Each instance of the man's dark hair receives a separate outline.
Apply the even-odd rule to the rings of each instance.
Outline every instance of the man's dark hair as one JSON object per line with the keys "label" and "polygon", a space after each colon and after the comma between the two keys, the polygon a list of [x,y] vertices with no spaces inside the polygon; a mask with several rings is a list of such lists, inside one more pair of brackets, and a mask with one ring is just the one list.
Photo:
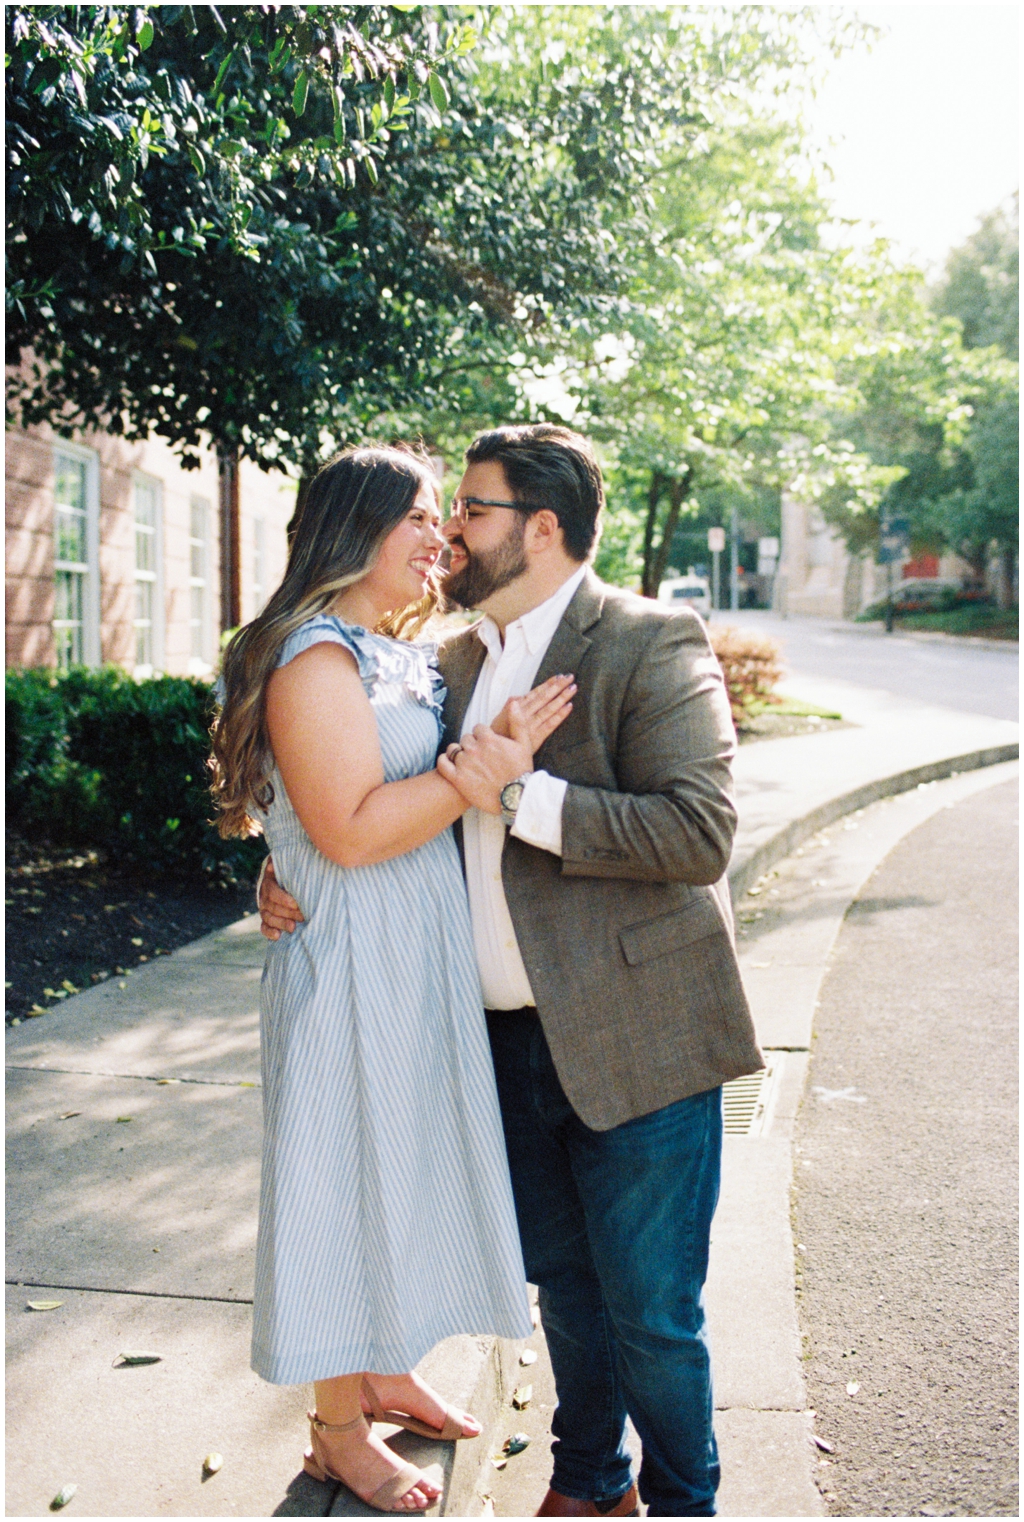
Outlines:
{"label": "man's dark hair", "polygon": [[585,562],[596,540],[598,519],[605,500],[602,476],[593,448],[586,438],[570,429],[552,424],[505,426],[479,435],[466,450],[466,462],[471,465],[494,461],[502,466],[514,498],[538,509],[547,508],[555,514],[563,533],[566,552],[575,560]]}

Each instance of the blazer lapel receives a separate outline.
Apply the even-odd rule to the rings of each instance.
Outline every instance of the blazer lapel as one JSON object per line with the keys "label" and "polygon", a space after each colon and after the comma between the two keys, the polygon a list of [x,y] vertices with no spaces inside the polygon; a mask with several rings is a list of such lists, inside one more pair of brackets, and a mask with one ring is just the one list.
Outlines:
{"label": "blazer lapel", "polygon": [[446,642],[440,649],[438,659],[439,668],[448,692],[444,703],[445,728],[441,744],[442,749],[460,738],[464,717],[486,655],[486,648],[473,629]]}
{"label": "blazer lapel", "polygon": [[[554,634],[533,682],[535,687],[557,673],[571,673],[579,679],[580,666],[592,641],[587,632],[600,620],[604,598],[601,582],[588,570]],[[557,749],[559,741],[564,744],[567,736],[557,729],[539,748],[535,755],[535,765],[543,767],[550,747]],[[581,682],[577,703],[583,698],[585,684]],[[567,722],[571,726],[577,715],[573,714]]]}
{"label": "blazer lapel", "polygon": [[591,642],[586,633],[600,618],[604,600],[601,584],[589,569],[568,606],[553,636],[534,680],[534,686],[540,685],[551,676],[560,673],[576,673],[578,665]]}

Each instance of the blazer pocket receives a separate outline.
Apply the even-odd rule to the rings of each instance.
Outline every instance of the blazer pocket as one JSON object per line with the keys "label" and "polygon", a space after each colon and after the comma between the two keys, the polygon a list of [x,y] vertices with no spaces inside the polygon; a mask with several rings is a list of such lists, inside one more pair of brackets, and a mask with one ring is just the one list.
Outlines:
{"label": "blazer pocket", "polygon": [[642,923],[625,927],[619,933],[620,944],[627,963],[634,966],[680,949],[698,940],[717,934],[725,934],[725,928],[713,905],[706,899],[700,898],[676,912]]}

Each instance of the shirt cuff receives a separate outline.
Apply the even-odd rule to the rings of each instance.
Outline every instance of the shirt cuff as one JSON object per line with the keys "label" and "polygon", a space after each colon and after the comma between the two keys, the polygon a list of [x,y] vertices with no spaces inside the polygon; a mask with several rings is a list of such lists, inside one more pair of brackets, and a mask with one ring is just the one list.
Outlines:
{"label": "shirt cuff", "polygon": [[561,856],[562,852],[562,808],[568,784],[565,779],[557,778],[541,770],[531,774],[526,782],[514,823],[510,830],[511,834],[529,844]]}

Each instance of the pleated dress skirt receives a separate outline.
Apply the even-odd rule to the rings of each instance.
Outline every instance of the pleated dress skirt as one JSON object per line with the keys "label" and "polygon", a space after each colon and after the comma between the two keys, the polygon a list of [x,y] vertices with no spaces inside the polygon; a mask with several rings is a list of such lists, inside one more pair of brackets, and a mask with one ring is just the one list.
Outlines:
{"label": "pleated dress skirt", "polygon": [[[270,1383],[295,1384],[363,1371],[393,1374],[410,1370],[440,1339],[460,1333],[526,1337],[532,1328],[462,873],[451,830],[391,861],[360,868],[339,868],[310,843],[276,774],[266,831],[278,879],[300,904],[306,921],[269,947],[260,995],[264,1129],[254,1311],[252,1367]],[[280,665],[323,638],[342,644],[355,655],[376,716],[387,782],[432,769],[438,742],[443,688],[427,650],[321,616],[304,625],[284,643]]]}

